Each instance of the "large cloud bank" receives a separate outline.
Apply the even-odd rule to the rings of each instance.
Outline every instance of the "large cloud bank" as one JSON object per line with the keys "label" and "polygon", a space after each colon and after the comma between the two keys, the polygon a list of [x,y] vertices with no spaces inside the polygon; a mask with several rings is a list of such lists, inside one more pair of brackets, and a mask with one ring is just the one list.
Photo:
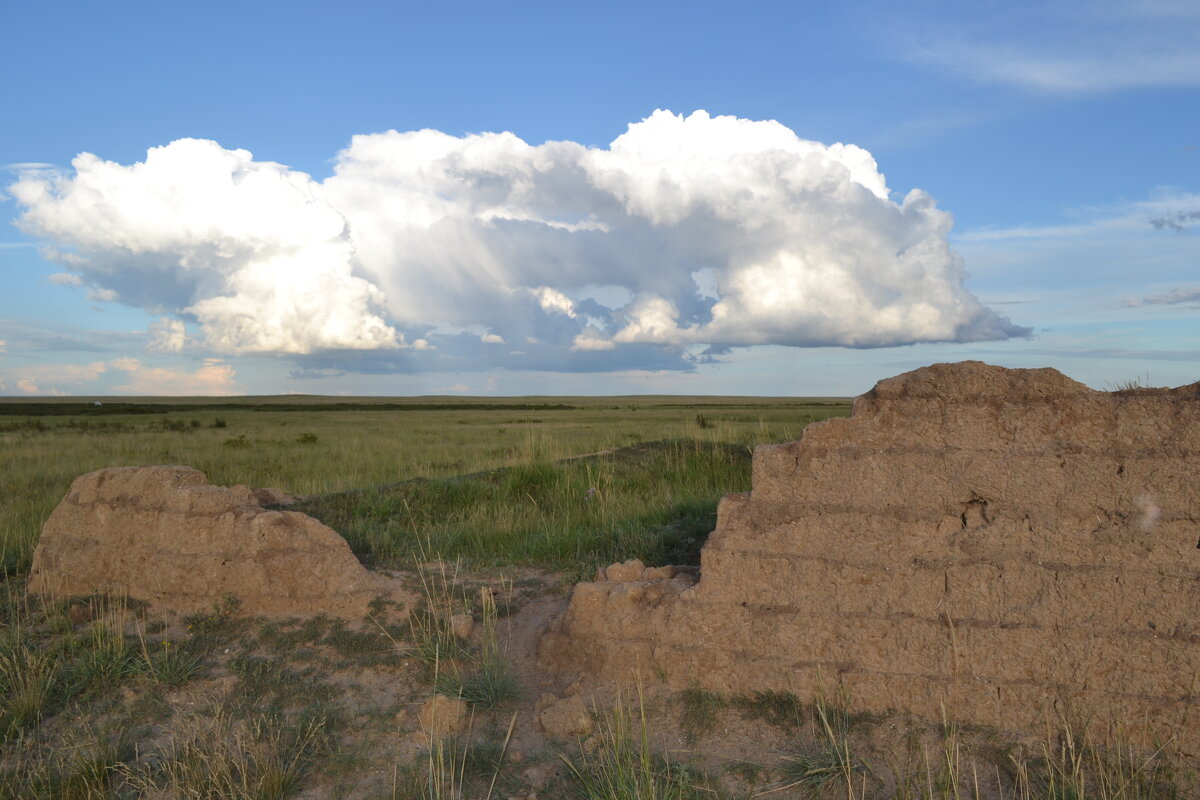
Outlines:
{"label": "large cloud bank", "polygon": [[1028,333],[982,305],[963,287],[964,267],[946,241],[953,220],[919,189],[894,202],[871,154],[856,146],[805,141],[777,122],[656,111],[603,149],[565,141],[531,145],[510,133],[453,136],[433,130],[359,135],[338,156],[333,176],[319,183],[304,173],[202,140],[181,140],[150,150],[144,162],[125,166],[84,154],[73,160],[74,173],[30,172],[9,189],[23,207],[22,228],[55,244],[51,253],[98,296],[199,324],[209,349],[223,353],[286,353],[359,365],[452,362],[546,369],[683,368],[701,351],[762,344],[868,347],[1006,338]]}

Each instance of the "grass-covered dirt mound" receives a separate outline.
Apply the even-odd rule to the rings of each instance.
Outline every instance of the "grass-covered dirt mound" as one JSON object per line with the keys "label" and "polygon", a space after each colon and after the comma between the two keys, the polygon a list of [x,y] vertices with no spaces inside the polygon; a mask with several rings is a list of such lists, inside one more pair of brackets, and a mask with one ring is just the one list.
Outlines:
{"label": "grass-covered dirt mound", "polygon": [[683,440],[644,443],[583,457],[514,466],[448,478],[417,479],[363,491],[342,492],[312,497],[290,508],[320,519],[343,535],[362,560],[376,566],[409,562],[417,555],[463,560],[475,564],[531,564],[588,576],[597,566],[634,557],[648,564],[699,564],[699,550],[714,525],[717,502],[723,494],[750,488],[751,449],[742,445]]}

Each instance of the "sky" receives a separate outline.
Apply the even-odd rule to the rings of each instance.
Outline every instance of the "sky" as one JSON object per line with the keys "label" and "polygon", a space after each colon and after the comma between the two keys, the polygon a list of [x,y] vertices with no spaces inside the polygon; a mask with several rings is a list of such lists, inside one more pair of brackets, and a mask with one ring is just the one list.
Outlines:
{"label": "sky", "polygon": [[1100,390],[1130,381],[1173,386],[1200,381],[1200,2],[907,2],[576,3],[62,2],[2,4],[0,12],[0,254],[0,395],[526,395],[669,394],[853,396],[884,378],[930,363],[976,359],[1011,367],[1053,367]]}

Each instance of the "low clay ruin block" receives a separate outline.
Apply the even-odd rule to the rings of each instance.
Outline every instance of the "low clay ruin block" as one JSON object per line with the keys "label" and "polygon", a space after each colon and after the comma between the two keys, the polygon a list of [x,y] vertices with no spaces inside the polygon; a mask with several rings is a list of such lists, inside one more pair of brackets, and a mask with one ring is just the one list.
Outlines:
{"label": "low clay ruin block", "polygon": [[264,509],[255,491],[241,485],[229,488],[209,485],[203,473],[185,466],[107,468],[78,477],[44,526],[33,561],[28,587],[34,593],[58,597],[98,594],[127,597],[149,603],[157,610],[184,614],[208,611],[228,597],[236,598],[238,609],[249,614],[280,615],[324,614],[342,617],[362,617],[376,596],[400,601],[394,581],[364,569],[341,536],[316,520],[301,513]]}

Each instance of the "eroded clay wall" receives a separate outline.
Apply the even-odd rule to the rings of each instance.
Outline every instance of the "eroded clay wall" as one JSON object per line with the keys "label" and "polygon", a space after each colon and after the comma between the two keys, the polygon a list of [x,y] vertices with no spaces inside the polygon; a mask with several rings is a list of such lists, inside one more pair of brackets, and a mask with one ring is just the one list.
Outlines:
{"label": "eroded clay wall", "polygon": [[158,610],[182,613],[206,612],[228,595],[236,598],[243,612],[273,615],[325,614],[346,617],[361,617],[376,596],[396,600],[400,597],[396,583],[363,568],[341,535],[302,513],[265,509],[260,502],[274,500],[274,490],[211,486],[202,472],[184,466],[105,468],[79,477],[45,524],[34,557],[29,583],[31,592],[61,597],[98,594],[128,597],[148,602]]}
{"label": "eroded clay wall", "polygon": [[542,651],[547,664],[624,678],[637,664],[679,688],[698,686],[728,692],[787,690],[804,696],[843,685],[856,709],[908,711],[933,720],[950,717],[1015,730],[1069,721],[1118,726],[1139,737],[1160,737],[1191,753],[1200,750],[1200,416],[1200,384],[1173,390],[1096,392],[1051,370],[1011,370],[970,362],[934,365],[881,382],[855,402],[853,417],[811,425],[799,441],[755,451],[752,492],[723,499],[716,529],[703,550],[700,579],[602,581],[579,585],[562,624],[545,638]]}

